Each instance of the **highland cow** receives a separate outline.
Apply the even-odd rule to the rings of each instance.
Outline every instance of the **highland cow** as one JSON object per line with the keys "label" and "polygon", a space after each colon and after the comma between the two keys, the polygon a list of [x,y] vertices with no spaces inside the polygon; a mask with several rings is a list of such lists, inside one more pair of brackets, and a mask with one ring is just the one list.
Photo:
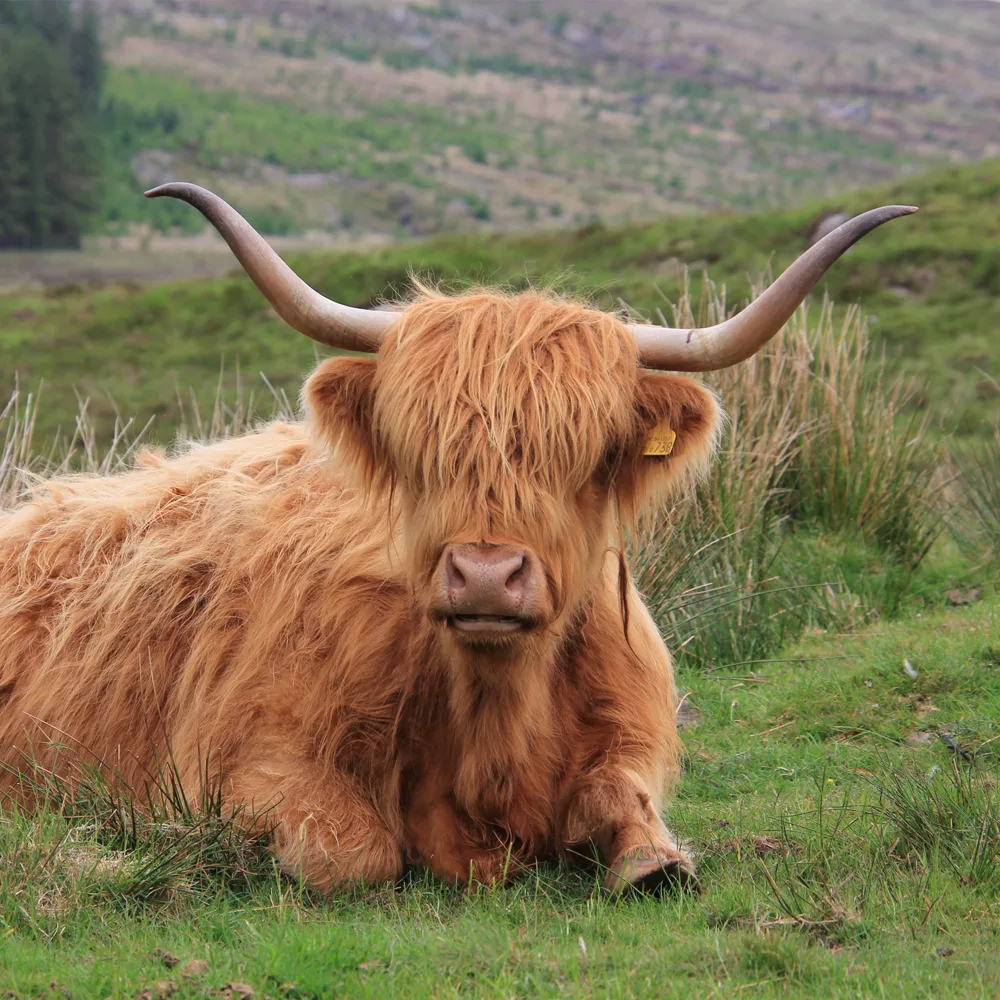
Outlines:
{"label": "highland cow", "polygon": [[[665,792],[678,775],[677,698],[670,656],[625,566],[623,533],[642,511],[665,502],[698,478],[711,458],[720,422],[718,402],[702,384],[666,371],[702,371],[737,364],[775,334],[832,262],[873,227],[913,210],[894,206],[857,217],[817,243],[743,313],[704,331],[627,325],[612,316],[540,293],[473,292],[453,297],[424,289],[399,311],[359,310],[328,301],[303,283],[229,205],[194,185],[170,184],[149,193],[187,199],[215,224],[260,288],[290,326],[329,346],[377,353],[377,357],[336,356],[322,362],[305,384],[302,423],[274,423],[241,438],[186,446],[169,458],[149,451],[125,474],[46,481],[27,502],[0,515],[0,758],[13,765],[27,752],[71,782],[81,760],[96,760],[133,788],[143,787],[168,758],[192,797],[208,771],[220,781],[227,810],[266,811],[279,865],[322,890],[394,880],[412,863],[452,881],[493,883],[543,859],[597,857],[613,891],[694,885],[694,867],[661,818]],[[4,788],[19,792],[11,772]]]}

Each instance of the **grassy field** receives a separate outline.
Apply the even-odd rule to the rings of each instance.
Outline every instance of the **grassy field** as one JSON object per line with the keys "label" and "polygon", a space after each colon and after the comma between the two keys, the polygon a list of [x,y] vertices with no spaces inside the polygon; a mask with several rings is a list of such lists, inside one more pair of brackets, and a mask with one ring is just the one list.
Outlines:
{"label": "grassy field", "polygon": [[[825,210],[859,211],[884,202],[915,202],[923,211],[874,234],[835,267],[824,286],[842,305],[825,309],[817,296],[758,361],[711,377],[733,419],[710,482],[633,544],[633,566],[677,660],[685,705],[686,772],[669,820],[695,846],[704,890],[698,897],[616,901],[603,894],[594,873],[552,865],[509,887],[467,894],[414,873],[395,889],[325,900],[278,876],[261,845],[244,841],[210,808],[182,804],[139,821],[99,784],[34,818],[0,815],[0,987],[16,997],[292,997],[603,996],[996,997],[1000,991],[1000,611],[995,554],[1000,548],[998,329],[1000,325],[1000,162],[949,169],[787,212],[678,218],[615,228],[599,225],[553,234],[455,236],[359,253],[315,253],[293,261],[315,287],[355,305],[406,292],[408,268],[446,282],[546,283],[651,317],[676,302],[678,324],[744,298],[769,265],[776,271],[806,246],[809,223]],[[198,281],[58,285],[0,296],[0,381],[22,391],[0,416],[0,507],[16,499],[25,467],[43,471],[54,462],[113,472],[137,429],[153,416],[147,439],[239,432],[275,405],[293,410],[300,381],[317,356],[311,343],[282,327],[246,278],[235,275]],[[138,419],[108,454],[117,414]],[[257,370],[269,377],[253,399]]]}
{"label": "grassy field", "polygon": [[[914,406],[928,407],[938,425],[961,436],[981,434],[985,418],[1000,418],[1000,393],[994,380],[1000,370],[1000,160],[946,169],[894,184],[784,211],[748,215],[710,214],[614,228],[596,225],[550,234],[453,236],[359,253],[317,253],[295,257],[292,262],[315,287],[346,303],[363,304],[407,293],[409,270],[449,283],[485,282],[522,286],[529,281],[553,283],[567,292],[591,297],[604,309],[618,309],[622,300],[653,320],[682,294],[685,268],[697,291],[703,273],[725,293],[730,304],[741,302],[769,267],[777,272],[806,247],[809,223],[826,210],[857,212],[891,201],[916,204],[922,211],[872,234],[833,268],[822,286],[841,304],[860,302],[869,314],[873,331],[895,369],[918,380]],[[237,366],[243,371],[242,384],[269,394],[256,377],[259,372],[294,401],[303,377],[315,360],[314,344],[284,328],[246,278],[241,275],[199,282],[68,284],[0,296],[0,385],[10,386],[17,376],[26,391],[45,385],[38,430],[42,441],[73,429],[77,405],[75,391],[88,398],[100,438],[110,437],[117,411],[143,424],[153,416],[152,438],[165,442],[191,417],[191,392],[203,411],[211,408],[222,368],[223,400],[234,405]],[[21,257],[13,257],[10,267],[24,267]]]}
{"label": "grassy field", "polygon": [[[0,983],[18,997],[165,996],[240,996],[244,984],[259,996],[312,998],[342,996],[622,997],[735,995],[825,997],[995,997],[1000,989],[1000,797],[996,748],[1000,715],[1000,603],[992,598],[973,607],[940,611],[847,635],[815,636],[787,648],[780,662],[737,668],[724,675],[684,673],[680,679],[698,728],[687,731],[688,769],[670,819],[698,852],[704,893],[699,897],[614,902],[584,872],[554,867],[539,870],[515,886],[469,895],[415,876],[396,889],[332,901],[313,899],[269,871],[266,861],[230,853],[234,871],[199,873],[196,854],[171,867],[163,836],[139,832],[125,851],[89,817],[6,818],[0,828]],[[170,969],[154,954],[158,948],[181,960]],[[904,656],[920,671],[916,680],[903,673]]]}
{"label": "grassy field", "polygon": [[[732,418],[710,482],[633,543],[632,564],[679,664],[686,771],[668,820],[695,848],[704,892],[700,896],[616,901],[599,889],[599,874],[552,865],[508,887],[466,893],[413,873],[394,889],[321,900],[277,874],[260,845],[242,839],[211,807],[181,803],[144,818],[99,782],[71,797],[53,788],[53,807],[37,817],[0,816],[0,986],[16,997],[398,997],[646,996],[995,997],[1000,990],[1000,603],[995,552],[1000,551],[1000,467],[995,439],[955,466],[935,432],[932,413],[913,409],[857,316],[816,309],[801,311],[759,360],[713,377]],[[50,321],[91,307],[90,319],[145,303],[143,349],[154,355],[182,342],[178,318],[213,333],[256,329],[260,343],[297,346],[274,328],[253,289],[237,280],[39,300]],[[0,504],[12,502],[30,458],[23,398],[0,415]],[[335,273],[352,300],[395,279],[392,253],[343,273],[349,259],[304,261],[316,283]],[[913,251],[901,226],[848,261],[843,282]],[[985,212],[951,218],[943,207],[924,216],[942,247],[973,236]],[[82,444],[68,462],[113,472],[122,455],[107,454],[88,417],[81,420]],[[803,217],[749,221],[735,247],[751,248],[756,237],[794,233]],[[219,409],[209,433],[239,432],[247,414]],[[925,188],[953,209],[952,187],[939,178]],[[135,392],[149,392],[157,379],[145,368],[136,371]],[[50,399],[41,403],[33,452],[44,455],[40,430]],[[633,254],[648,232],[612,241]],[[106,358],[122,362],[126,342],[111,338]],[[486,270],[497,240],[466,266]],[[454,261],[451,244],[423,249]],[[586,249],[595,233],[559,246]],[[685,322],[698,299],[679,303]],[[963,191],[980,175],[964,172]]]}
{"label": "grassy field", "polygon": [[598,0],[553,4],[507,0],[417,3],[286,0],[280,5],[232,0],[187,4],[109,0],[101,5],[109,61],[114,181],[103,223],[193,224],[167,205],[141,210],[126,195],[164,179],[192,179],[218,188],[272,232],[321,229],[348,240],[370,231],[394,238],[440,232],[542,228],[601,220],[610,223],[709,209],[777,207],[911,174],[931,166],[1000,155],[996,107],[1000,92],[994,57],[1000,34],[992,4],[969,1],[943,9],[931,0],[892,0],[876,5],[850,0],[835,13],[785,0],[674,3],[634,0],[613,7]]}

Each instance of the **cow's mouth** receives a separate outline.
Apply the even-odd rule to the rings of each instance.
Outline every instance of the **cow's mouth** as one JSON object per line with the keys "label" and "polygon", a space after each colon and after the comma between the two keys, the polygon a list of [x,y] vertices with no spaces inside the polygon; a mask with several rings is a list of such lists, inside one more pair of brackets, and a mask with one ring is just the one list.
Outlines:
{"label": "cow's mouth", "polygon": [[531,626],[528,621],[519,617],[478,614],[455,614],[448,619],[450,625],[458,631],[466,633],[495,633],[510,634],[527,630]]}

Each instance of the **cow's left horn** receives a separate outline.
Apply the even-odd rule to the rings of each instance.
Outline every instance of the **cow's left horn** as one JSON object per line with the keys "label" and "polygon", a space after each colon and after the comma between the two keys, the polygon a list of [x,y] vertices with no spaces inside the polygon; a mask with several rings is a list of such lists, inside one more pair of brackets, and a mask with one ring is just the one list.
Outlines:
{"label": "cow's left horn", "polygon": [[282,319],[296,330],[327,346],[356,351],[377,352],[388,329],[398,316],[394,312],[361,309],[340,304],[321,295],[295,274],[243,217],[217,195],[195,184],[178,182],[165,184],[145,192],[147,197],[173,197],[187,202],[199,210],[222,235],[248,274]]}
{"label": "cow's left horn", "polygon": [[689,330],[635,324],[629,327],[636,339],[641,362],[651,368],[679,371],[711,371],[729,367],[752,356],[779,331],[827,270],[846,250],[872,230],[886,222],[916,212],[918,208],[907,206],[887,206],[867,212],[841,225],[798,258],[764,293],[737,315],[713,327]]}

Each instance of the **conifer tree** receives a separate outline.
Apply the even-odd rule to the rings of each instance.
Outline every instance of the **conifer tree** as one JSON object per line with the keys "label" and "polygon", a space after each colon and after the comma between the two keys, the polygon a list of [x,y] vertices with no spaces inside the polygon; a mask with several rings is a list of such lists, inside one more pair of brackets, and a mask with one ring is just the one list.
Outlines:
{"label": "conifer tree", "polygon": [[89,217],[98,204],[100,185],[100,144],[98,117],[102,68],[96,10],[89,2],[77,13],[63,0],[6,0],[0,3],[0,154],[0,248],[78,247]]}

